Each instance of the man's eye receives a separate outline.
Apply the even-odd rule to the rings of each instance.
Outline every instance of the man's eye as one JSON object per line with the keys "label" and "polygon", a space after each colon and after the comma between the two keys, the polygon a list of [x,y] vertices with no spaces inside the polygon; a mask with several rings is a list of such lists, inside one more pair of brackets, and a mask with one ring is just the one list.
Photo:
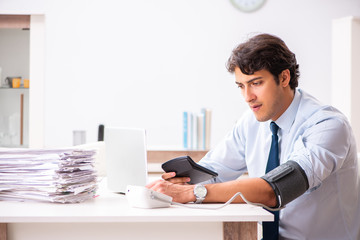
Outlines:
{"label": "man's eye", "polygon": [[261,82],[253,82],[252,84],[255,86],[257,86],[261,84]]}

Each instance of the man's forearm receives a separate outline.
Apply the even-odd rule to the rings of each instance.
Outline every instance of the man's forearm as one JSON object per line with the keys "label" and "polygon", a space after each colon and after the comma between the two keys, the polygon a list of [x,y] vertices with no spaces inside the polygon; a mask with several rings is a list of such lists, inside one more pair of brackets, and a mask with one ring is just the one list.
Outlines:
{"label": "man's forearm", "polygon": [[[261,203],[267,206],[272,207],[276,206],[276,199],[275,194],[273,190],[269,184],[264,180],[260,178],[250,178],[246,179],[242,179],[221,183],[209,184],[205,185],[208,191],[208,193],[204,201],[205,202],[225,202],[229,200],[235,193],[240,192],[243,194],[246,199],[252,202]],[[236,202],[244,202],[240,196],[233,201]]]}

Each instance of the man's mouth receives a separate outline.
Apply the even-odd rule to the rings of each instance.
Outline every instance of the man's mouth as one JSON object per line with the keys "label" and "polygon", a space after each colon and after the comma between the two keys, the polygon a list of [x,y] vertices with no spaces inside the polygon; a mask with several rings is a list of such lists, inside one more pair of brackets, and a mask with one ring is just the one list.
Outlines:
{"label": "man's mouth", "polygon": [[260,104],[254,104],[256,105],[251,105],[250,108],[255,112],[256,112],[260,109],[262,105]]}

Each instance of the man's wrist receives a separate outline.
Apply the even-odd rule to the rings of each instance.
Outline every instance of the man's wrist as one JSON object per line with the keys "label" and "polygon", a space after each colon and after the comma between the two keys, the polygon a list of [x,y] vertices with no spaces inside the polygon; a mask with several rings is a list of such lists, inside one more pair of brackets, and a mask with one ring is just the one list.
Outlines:
{"label": "man's wrist", "polygon": [[195,185],[190,185],[191,187],[191,191],[189,192],[190,198],[189,202],[195,202],[196,201],[196,197],[194,193],[194,191]]}

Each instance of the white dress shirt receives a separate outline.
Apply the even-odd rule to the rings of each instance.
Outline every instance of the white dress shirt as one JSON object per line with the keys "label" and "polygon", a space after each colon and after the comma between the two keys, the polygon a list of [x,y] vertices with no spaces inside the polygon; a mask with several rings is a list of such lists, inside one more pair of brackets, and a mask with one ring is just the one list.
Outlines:
{"label": "white dress shirt", "polygon": [[[360,190],[356,144],[351,127],[344,115],[333,107],[319,103],[316,99],[305,92],[298,89],[291,104],[276,122],[279,127],[279,144],[280,164],[290,160],[296,161],[304,170],[307,176],[309,184],[309,190],[299,197],[288,204],[280,213],[280,239],[314,239],[319,240],[360,239]],[[249,110],[238,122],[233,129],[220,144],[206,155],[199,163],[204,166],[215,171],[220,175],[212,182],[223,182],[237,179],[243,172],[248,172],[249,177],[259,177],[264,176],[270,149],[271,141],[270,121],[264,122],[257,121],[253,113]]]}

